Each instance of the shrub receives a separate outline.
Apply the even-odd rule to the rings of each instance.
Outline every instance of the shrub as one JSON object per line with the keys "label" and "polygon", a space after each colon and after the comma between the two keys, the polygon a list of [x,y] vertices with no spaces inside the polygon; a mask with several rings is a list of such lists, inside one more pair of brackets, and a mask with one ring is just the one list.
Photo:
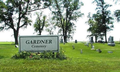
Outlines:
{"label": "shrub", "polygon": [[61,50],[61,51],[56,53],[56,58],[61,59],[62,60],[67,58],[65,55],[63,50]]}
{"label": "shrub", "polygon": [[30,52],[22,51],[24,52],[19,52],[12,57],[13,58],[17,59],[21,58],[24,59],[31,55],[31,53]]}
{"label": "shrub", "polygon": [[28,52],[22,51],[24,52],[19,52],[12,57],[12,58],[17,59],[21,59],[19,58],[23,59],[27,59],[38,60],[42,58],[53,59],[62,59],[60,60],[66,59],[66,56],[64,55],[64,51],[57,52],[47,51],[41,52],[43,53],[38,52],[36,53]]}

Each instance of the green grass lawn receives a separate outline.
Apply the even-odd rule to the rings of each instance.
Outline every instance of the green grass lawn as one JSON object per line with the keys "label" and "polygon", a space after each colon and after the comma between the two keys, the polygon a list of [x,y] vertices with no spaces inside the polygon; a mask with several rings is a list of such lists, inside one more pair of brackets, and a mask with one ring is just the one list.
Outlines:
{"label": "green grass lawn", "polygon": [[[64,45],[62,44],[60,44],[60,48],[62,48],[63,49],[65,54],[67,57],[67,59],[66,60],[52,59],[44,59],[36,60],[18,59],[12,59],[10,58],[18,52],[18,48],[14,48],[16,47],[12,44],[14,43],[6,42],[7,43],[1,42],[0,45],[0,72],[120,72],[120,44],[115,44],[117,45],[113,47],[106,44],[94,43],[95,49],[99,49],[98,48],[102,50],[102,53],[99,53],[96,51],[91,50],[91,48],[86,46],[82,43],[68,43]],[[83,53],[81,55],[80,51],[82,48]],[[72,48],[72,45],[76,46],[75,47],[75,49]],[[108,51],[113,51],[113,53],[108,53]]]}

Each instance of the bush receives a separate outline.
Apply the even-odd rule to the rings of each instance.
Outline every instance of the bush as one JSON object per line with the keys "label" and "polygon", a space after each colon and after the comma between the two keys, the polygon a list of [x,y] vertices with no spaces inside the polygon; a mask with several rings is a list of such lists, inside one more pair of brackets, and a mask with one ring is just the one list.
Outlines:
{"label": "bush", "polygon": [[56,53],[56,58],[61,59],[62,60],[67,58],[65,55],[63,50],[61,50],[61,51]]}
{"label": "bush", "polygon": [[31,55],[31,53],[30,52],[22,51],[24,52],[19,52],[12,57],[13,58],[18,59],[23,58],[21,59],[26,59],[27,57]]}
{"label": "bush", "polygon": [[62,59],[60,60],[66,59],[66,56],[64,55],[64,51],[56,52],[49,51],[45,51],[42,53],[38,52],[34,53],[30,52],[27,52],[23,51],[25,52],[20,52],[14,55],[12,58],[17,59],[27,59],[38,60],[42,58],[53,59]]}

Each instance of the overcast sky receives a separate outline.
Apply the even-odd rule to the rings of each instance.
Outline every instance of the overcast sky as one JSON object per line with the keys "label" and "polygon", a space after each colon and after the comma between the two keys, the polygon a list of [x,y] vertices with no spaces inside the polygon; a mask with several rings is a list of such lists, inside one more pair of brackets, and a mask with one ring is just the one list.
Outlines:
{"label": "overcast sky", "polygon": [[[87,16],[89,12],[93,13],[97,13],[96,12],[95,10],[96,6],[97,5],[93,4],[92,3],[93,0],[82,0],[82,1],[84,4],[84,6],[80,9],[83,14],[84,12],[84,16],[80,18],[79,18],[77,22],[75,22],[76,26],[76,30],[74,35],[73,38],[73,42],[76,38],[78,41],[88,41],[87,35],[89,34],[87,31],[87,29],[90,27],[86,24],[85,23],[87,20]],[[108,32],[107,35],[108,33],[107,37],[112,36],[113,36],[115,41],[119,41],[120,39],[120,33],[119,35],[120,27],[120,23],[117,23],[115,20],[114,24],[114,28],[113,31]],[[4,31],[0,32],[0,41],[14,41],[13,31],[11,30],[6,30],[8,31]],[[20,29],[19,35],[34,35],[36,34],[33,34],[34,32],[33,26],[28,26],[27,29]],[[117,4],[116,6],[113,2],[113,0],[105,0],[106,2],[113,5],[110,9],[112,13],[117,9],[119,9],[120,7],[120,5]],[[48,11],[47,10],[44,12],[46,15],[50,15]],[[49,34],[45,32],[45,31],[41,33],[43,34],[41,35],[44,35]],[[35,20],[35,17],[31,17],[34,18],[31,20]]]}

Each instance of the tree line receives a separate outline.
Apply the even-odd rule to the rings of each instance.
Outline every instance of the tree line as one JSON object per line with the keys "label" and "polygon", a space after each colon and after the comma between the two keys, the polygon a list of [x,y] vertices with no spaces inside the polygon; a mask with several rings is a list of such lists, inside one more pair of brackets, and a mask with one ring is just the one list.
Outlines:
{"label": "tree line", "polygon": [[[37,35],[41,35],[41,34],[43,30],[45,26],[46,27],[46,31],[48,31],[50,35],[52,35],[54,30],[52,29],[58,28],[58,34],[62,36],[63,36],[64,41],[66,44],[67,40],[67,39],[72,38],[73,33],[74,34],[76,28],[74,21],[75,21],[85,13],[81,13],[81,12],[80,8],[85,4],[79,0],[5,0],[7,1],[0,0],[0,29],[1,31],[4,30],[12,29],[14,34],[15,44],[18,44],[18,37],[19,31],[21,28],[25,28],[29,25],[31,25],[32,21],[31,19],[30,21],[31,13],[31,12],[35,12],[39,10],[40,11],[48,7],[52,14],[52,17],[48,20],[47,20],[46,16],[41,13],[43,12],[37,13],[36,12],[37,17],[34,24],[34,30],[39,34]],[[107,4],[106,4],[104,0],[94,0],[93,3],[96,3],[96,10],[97,10],[96,14],[92,14],[92,17],[90,13],[88,15],[89,20],[87,22],[88,25],[90,26],[88,30],[86,31],[91,32],[91,35],[88,36],[95,36],[96,43],[98,38],[99,37],[103,38],[101,37],[105,36],[105,42],[107,42],[107,31],[113,30],[111,29],[115,26],[113,26],[113,18],[111,15],[111,11],[107,9],[113,5]],[[117,19],[117,21],[120,21],[120,10],[116,10],[114,14]]]}
{"label": "tree line", "polygon": [[[105,41],[107,44],[107,32],[113,30],[114,26],[113,23],[114,23],[113,19],[114,20],[113,16],[111,15],[111,11],[107,8],[110,8],[112,5],[106,3],[105,0],[95,0],[92,2],[96,4],[96,13],[91,15],[89,12],[88,17],[89,18],[87,22],[90,27],[89,27],[87,31],[90,32],[91,32],[91,34],[87,36],[94,36],[95,37],[95,41],[96,43],[99,37],[102,41],[104,36],[105,37]],[[117,21],[120,21],[119,19],[120,17],[120,10],[116,10],[114,13],[114,15],[117,19]],[[117,0],[116,1],[117,3]]]}

